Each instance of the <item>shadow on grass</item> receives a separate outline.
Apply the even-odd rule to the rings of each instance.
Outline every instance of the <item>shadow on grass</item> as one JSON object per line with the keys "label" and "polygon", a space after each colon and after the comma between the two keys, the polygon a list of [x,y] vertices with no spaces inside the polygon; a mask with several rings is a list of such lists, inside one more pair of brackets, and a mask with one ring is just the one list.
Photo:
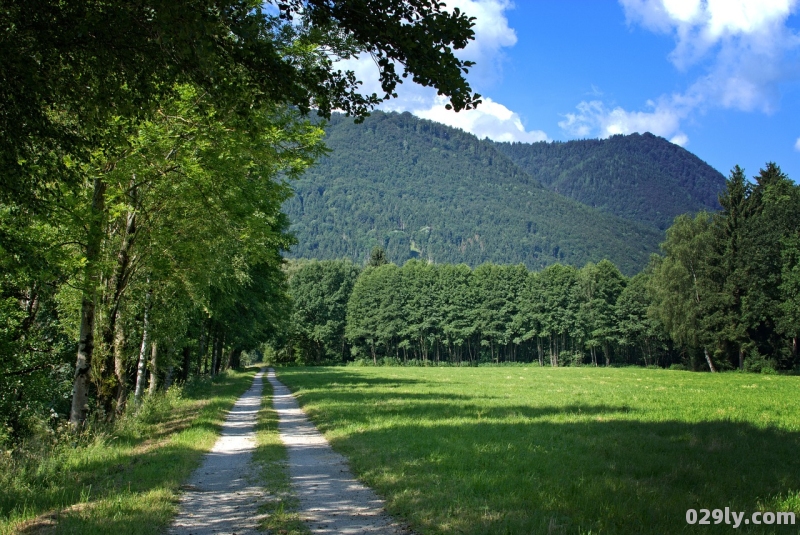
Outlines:
{"label": "shadow on grass", "polygon": [[[370,377],[351,371],[346,368],[284,367],[280,369],[280,375],[290,376],[296,374],[303,374],[305,385],[321,387],[346,387],[363,386],[398,387],[404,385],[416,385],[426,382],[417,379],[394,377]],[[390,370],[393,368],[383,368],[383,370]],[[365,371],[371,368],[360,368]],[[404,368],[396,368],[400,370]]]}
{"label": "shadow on grass", "polygon": [[[720,419],[696,422],[664,420],[626,406],[575,403],[564,406],[506,405],[487,407],[447,394],[417,396],[380,390],[352,392],[343,385],[326,392],[323,384],[299,377],[301,400],[312,409],[310,413],[322,429],[338,429],[332,438],[334,448],[348,457],[355,473],[386,498],[389,510],[425,533],[626,533],[731,532],[733,525],[687,526],[686,509],[725,509],[744,512],[747,519],[755,511],[793,511],[800,517],[800,432]],[[800,533],[800,523],[793,526],[739,525],[737,533]],[[359,375],[352,383],[364,383]]]}
{"label": "shadow on grass", "polygon": [[[800,434],[729,422],[647,422],[611,419],[606,421],[507,423],[500,422],[405,425],[362,431],[334,441],[333,446],[350,457],[353,469],[388,499],[391,510],[435,533],[543,533],[554,532],[673,533],[686,529],[686,509],[718,508],[751,513],[761,508],[773,511],[789,511],[782,501],[800,489]],[[765,534],[765,525],[751,531]]]}

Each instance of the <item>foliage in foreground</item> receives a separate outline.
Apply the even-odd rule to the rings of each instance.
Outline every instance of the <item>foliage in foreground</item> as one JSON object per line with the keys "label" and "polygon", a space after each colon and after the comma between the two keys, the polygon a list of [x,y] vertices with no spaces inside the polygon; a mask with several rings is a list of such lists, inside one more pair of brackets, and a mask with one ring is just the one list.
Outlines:
{"label": "foliage in foreground", "polygon": [[[666,370],[582,368],[546,368],[517,366],[482,368],[279,368],[279,378],[297,394],[302,406],[339,453],[346,455],[355,474],[385,497],[390,512],[409,522],[415,531],[423,534],[587,533],[678,533],[686,529],[685,511],[690,508],[730,508],[735,511],[793,511],[800,516],[800,459],[796,454],[800,441],[800,378],[741,374],[697,374]],[[737,531],[748,533],[781,533],[778,527],[742,525]],[[704,531],[730,533],[731,526],[703,526]]]}
{"label": "foliage in foreground", "polygon": [[230,370],[212,379],[199,378],[182,388],[172,387],[166,392],[147,398],[137,410],[132,407],[113,425],[98,423],[88,426],[79,437],[69,432],[55,433],[46,427],[12,451],[4,452],[0,464],[0,533],[33,532],[52,526],[55,533],[140,534],[159,534],[174,516],[180,486],[198,465],[203,454],[213,446],[227,412],[252,383],[255,371],[241,372]]}

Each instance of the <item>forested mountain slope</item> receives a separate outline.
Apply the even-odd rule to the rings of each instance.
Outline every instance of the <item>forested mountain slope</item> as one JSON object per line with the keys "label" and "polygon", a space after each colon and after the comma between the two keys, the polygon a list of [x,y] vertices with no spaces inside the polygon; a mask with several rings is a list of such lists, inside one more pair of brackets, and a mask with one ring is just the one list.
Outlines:
{"label": "forested mountain slope", "polygon": [[677,215],[704,210],[716,211],[719,207],[717,196],[725,187],[725,177],[686,149],[646,132],[645,134],[617,135],[607,139],[591,139],[565,142],[515,143],[496,143],[495,147],[546,187],[592,207],[663,230],[670,226]]}
{"label": "forested mountain slope", "polygon": [[376,113],[359,126],[340,116],[333,117],[325,140],[332,152],[294,184],[296,195],[284,204],[299,244],[292,248],[291,256],[324,259],[348,257],[361,262],[375,244],[385,247],[389,260],[398,263],[417,257],[438,262],[477,264],[485,262],[522,263],[535,270],[556,262],[578,265],[607,258],[629,274],[641,269],[664,235],[656,229],[587,207],[547,188],[500,152],[496,145],[464,132],[405,114]]}

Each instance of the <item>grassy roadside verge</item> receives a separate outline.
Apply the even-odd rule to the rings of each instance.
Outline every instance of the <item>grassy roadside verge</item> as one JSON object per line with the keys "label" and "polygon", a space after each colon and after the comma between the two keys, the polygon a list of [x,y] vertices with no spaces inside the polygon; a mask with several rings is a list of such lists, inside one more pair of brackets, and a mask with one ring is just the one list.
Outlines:
{"label": "grassy roadside verge", "polygon": [[272,407],[272,386],[265,377],[261,404],[256,427],[256,439],[257,447],[252,460],[259,468],[257,480],[264,488],[267,495],[266,502],[258,512],[266,516],[259,527],[269,532],[285,535],[306,535],[311,533],[300,519],[298,512],[299,503],[291,489],[288,467],[288,453],[279,436],[278,427],[278,414]]}
{"label": "grassy roadside verge", "polygon": [[[353,472],[386,499],[388,509],[421,534],[548,533],[674,533],[688,531],[730,533],[732,525],[686,525],[686,509],[729,509],[750,514],[756,511],[792,511],[800,515],[800,378],[743,374],[699,374],[666,370],[520,367],[503,368],[279,368],[279,377],[297,396],[303,408],[338,451],[348,457]],[[800,518],[795,526],[739,525],[736,533],[798,533]]]}
{"label": "grassy roadside verge", "polygon": [[227,412],[251,384],[256,368],[243,372],[229,371],[212,380],[203,379],[183,389],[176,388],[147,400],[136,415],[128,415],[112,428],[78,440],[65,436],[29,458],[5,455],[0,466],[0,534],[40,532],[94,534],[153,534],[161,532],[174,516],[181,484],[199,464],[203,455],[213,446]]}

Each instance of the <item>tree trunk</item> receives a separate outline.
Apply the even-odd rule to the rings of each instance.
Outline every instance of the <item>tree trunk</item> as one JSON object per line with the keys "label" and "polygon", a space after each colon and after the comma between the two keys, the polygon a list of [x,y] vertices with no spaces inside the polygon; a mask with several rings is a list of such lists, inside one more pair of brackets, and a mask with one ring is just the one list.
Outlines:
{"label": "tree trunk", "polygon": [[138,360],[137,371],[137,376],[134,396],[135,404],[139,403],[144,390],[146,366],[146,357],[149,344],[150,331],[149,320],[149,312],[152,295],[152,290],[149,288],[146,295],[145,304],[143,326],[143,333]]}
{"label": "tree trunk", "polygon": [[211,365],[210,374],[212,377],[216,375],[217,367],[218,369],[219,353],[219,347],[220,335],[219,333],[215,333],[212,344],[211,359]]}
{"label": "tree trunk", "polygon": [[217,365],[215,372],[216,376],[217,375],[224,370],[223,365],[223,361],[225,344],[226,340],[225,331],[220,332],[219,344],[219,348],[218,352]]}
{"label": "tree trunk", "polygon": [[165,377],[163,389],[165,392],[168,390],[172,383],[173,375],[174,368],[172,364],[170,364],[167,369],[165,375]]}
{"label": "tree trunk", "polygon": [[610,367],[610,351],[608,343],[607,342],[603,344],[603,349],[606,362],[606,367]]}
{"label": "tree trunk", "polygon": [[744,347],[740,346],[739,351],[739,369],[743,371],[744,369],[744,354],[745,352]]}
{"label": "tree trunk", "polygon": [[127,286],[130,276],[130,251],[133,245],[136,231],[136,214],[133,207],[135,204],[135,175],[131,182],[131,190],[130,197],[132,206],[127,213],[124,233],[117,256],[117,260],[113,275],[109,282],[108,286],[110,293],[106,304],[107,316],[104,335],[104,340],[106,345],[107,355],[104,371],[109,374],[114,369],[114,381],[101,391],[102,402],[109,417],[121,412],[120,403],[124,407],[124,398],[127,394],[127,386],[124,371],[123,348],[119,346],[125,342],[124,334],[118,327],[119,323],[119,313],[123,294]]}
{"label": "tree trunk", "polygon": [[99,269],[98,265],[102,243],[103,231],[103,214],[105,207],[105,183],[97,177],[93,183],[94,188],[91,211],[91,218],[89,222],[86,252],[86,267],[84,273],[84,284],[81,303],[81,319],[70,416],[70,423],[74,430],[82,427],[88,415],[88,391],[94,344],[95,307],[96,289],[98,283]]}
{"label": "tree trunk", "polygon": [[224,332],[218,332],[215,341],[215,347],[213,352],[212,369],[212,375],[216,376],[220,372],[222,361],[224,345]]}
{"label": "tree trunk", "polygon": [[158,388],[158,346],[156,341],[151,342],[150,374],[149,391],[149,396],[155,394]]}
{"label": "tree trunk", "polygon": [[715,367],[708,351],[707,348],[703,348],[705,358],[711,372],[714,373],[717,371]]}
{"label": "tree trunk", "polygon": [[207,371],[206,366],[206,361],[205,357],[206,353],[207,331],[204,320],[201,324],[201,332],[199,341],[198,356],[198,373],[202,374]]}
{"label": "tree trunk", "polygon": [[539,336],[537,336],[537,350],[540,367],[544,367],[543,355],[542,342],[542,338]]}
{"label": "tree trunk", "polygon": [[235,369],[237,369],[241,367],[241,359],[242,349],[238,348],[232,353],[231,362],[231,367]]}
{"label": "tree trunk", "polygon": [[184,383],[189,379],[191,370],[191,349],[188,345],[183,347],[182,354],[183,357],[182,361],[181,378]]}
{"label": "tree trunk", "polygon": [[124,410],[128,394],[128,380],[124,357],[125,333],[121,322],[117,321],[115,325],[114,348],[113,346],[114,360],[114,368],[116,379],[116,390],[115,394],[116,402],[116,414],[121,414]]}

